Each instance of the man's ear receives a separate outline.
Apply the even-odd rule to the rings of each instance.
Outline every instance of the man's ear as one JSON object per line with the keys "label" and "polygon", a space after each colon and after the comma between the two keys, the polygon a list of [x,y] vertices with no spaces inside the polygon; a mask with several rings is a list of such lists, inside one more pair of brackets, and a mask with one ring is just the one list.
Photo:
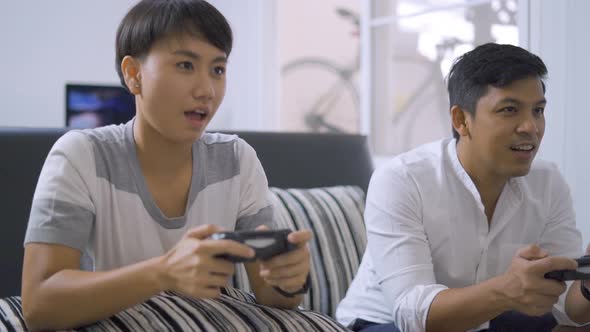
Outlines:
{"label": "man's ear", "polygon": [[121,70],[123,74],[125,82],[129,90],[132,94],[136,95],[141,93],[141,84],[140,63],[137,59],[131,56],[125,56],[121,62]]}
{"label": "man's ear", "polygon": [[458,105],[451,106],[451,118],[453,127],[457,132],[460,136],[464,136],[471,137],[470,133],[469,124],[471,120],[471,114],[464,110]]}

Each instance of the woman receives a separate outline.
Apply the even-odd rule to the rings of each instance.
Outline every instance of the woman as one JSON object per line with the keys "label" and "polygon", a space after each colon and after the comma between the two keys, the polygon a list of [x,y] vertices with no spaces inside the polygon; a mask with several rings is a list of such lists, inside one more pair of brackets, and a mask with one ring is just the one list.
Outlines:
{"label": "woman", "polygon": [[[232,47],[232,32],[225,18],[205,0],[144,0],[135,5],[122,20],[116,37],[116,64],[120,80],[136,98],[136,117],[127,124],[66,133],[53,147],[42,170],[34,198],[25,241],[22,294],[25,319],[30,330],[70,328],[98,321],[141,302],[163,291],[171,290],[196,298],[215,298],[234,272],[233,264],[216,256],[223,254],[252,257],[253,250],[235,241],[208,239],[212,234],[225,230],[244,230],[273,225],[273,213],[267,198],[268,188],[264,172],[252,147],[235,136],[203,133],[224,98],[226,82],[226,63]],[[298,249],[264,262],[249,263],[246,267],[251,285],[259,303],[282,308],[295,308],[302,300],[300,293],[310,269],[309,256],[306,244],[312,235],[308,230],[291,233],[288,238]]]}

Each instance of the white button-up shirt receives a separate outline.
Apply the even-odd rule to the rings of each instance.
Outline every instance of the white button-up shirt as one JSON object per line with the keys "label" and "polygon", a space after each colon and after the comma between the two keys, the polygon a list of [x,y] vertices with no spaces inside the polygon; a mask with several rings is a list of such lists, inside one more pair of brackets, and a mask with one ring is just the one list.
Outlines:
{"label": "white button-up shirt", "polygon": [[[470,286],[502,274],[507,270],[517,250],[529,244],[536,243],[553,255],[577,257],[583,254],[581,234],[576,227],[572,201],[568,187],[555,165],[535,160],[528,175],[510,179],[504,187],[496,206],[491,223],[487,220],[481,198],[473,182],[458,160],[455,139],[444,139],[400,155],[376,170],[371,179],[367,197],[365,215],[368,237],[368,246],[357,274],[336,313],[338,320],[345,325],[358,318],[378,323],[395,322],[401,331],[424,332],[429,308],[436,295],[444,289]],[[560,324],[575,325],[564,313],[564,294],[552,311]],[[490,325],[486,322],[474,330],[485,329]]]}

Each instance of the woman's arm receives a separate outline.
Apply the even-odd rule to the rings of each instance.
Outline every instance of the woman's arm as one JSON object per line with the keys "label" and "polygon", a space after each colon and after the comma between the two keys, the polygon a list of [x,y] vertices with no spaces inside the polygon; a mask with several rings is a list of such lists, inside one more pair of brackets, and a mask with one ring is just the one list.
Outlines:
{"label": "woman's arm", "polygon": [[30,243],[25,248],[22,295],[23,311],[26,324],[31,331],[46,329],[56,330],[70,328],[90,323],[109,316],[143,301],[164,290],[163,274],[159,257],[119,269],[103,272],[90,272],[78,270],[81,254],[78,250],[61,245]]}
{"label": "woman's arm", "polygon": [[[284,291],[294,293],[303,287],[310,272],[310,256],[307,244],[312,235],[310,230],[302,230],[290,233],[288,238],[290,242],[298,246],[297,249],[262,262],[258,261],[246,264],[246,269],[251,287],[256,297],[258,303],[278,308],[293,309],[297,307],[303,299],[303,295],[296,295],[292,297],[288,297],[284,296],[275,290],[273,286],[278,287]],[[260,227],[257,229],[264,229]]]}
{"label": "woman's arm", "polygon": [[224,240],[206,240],[209,236],[222,230],[217,226],[205,225],[188,231],[175,247],[164,255],[124,267],[102,272],[88,272],[79,270],[80,254],[78,250],[61,245],[30,243],[26,245],[23,272],[22,298],[25,321],[30,330],[52,330],[72,328],[98,321],[146,300],[164,290],[173,290],[195,298],[213,298],[219,296],[221,287],[225,287],[234,271],[233,264],[215,256],[222,254],[227,254],[251,258],[255,253],[250,248],[234,241]]}

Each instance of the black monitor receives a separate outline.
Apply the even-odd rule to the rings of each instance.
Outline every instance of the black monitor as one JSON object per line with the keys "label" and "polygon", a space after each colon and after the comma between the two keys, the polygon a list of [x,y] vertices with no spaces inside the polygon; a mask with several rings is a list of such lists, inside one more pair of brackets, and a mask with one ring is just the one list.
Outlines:
{"label": "black monitor", "polygon": [[135,97],[129,93],[126,89],[120,86],[112,86],[73,84],[66,84],[66,126],[73,128],[93,128],[113,124],[126,123],[135,116]]}

